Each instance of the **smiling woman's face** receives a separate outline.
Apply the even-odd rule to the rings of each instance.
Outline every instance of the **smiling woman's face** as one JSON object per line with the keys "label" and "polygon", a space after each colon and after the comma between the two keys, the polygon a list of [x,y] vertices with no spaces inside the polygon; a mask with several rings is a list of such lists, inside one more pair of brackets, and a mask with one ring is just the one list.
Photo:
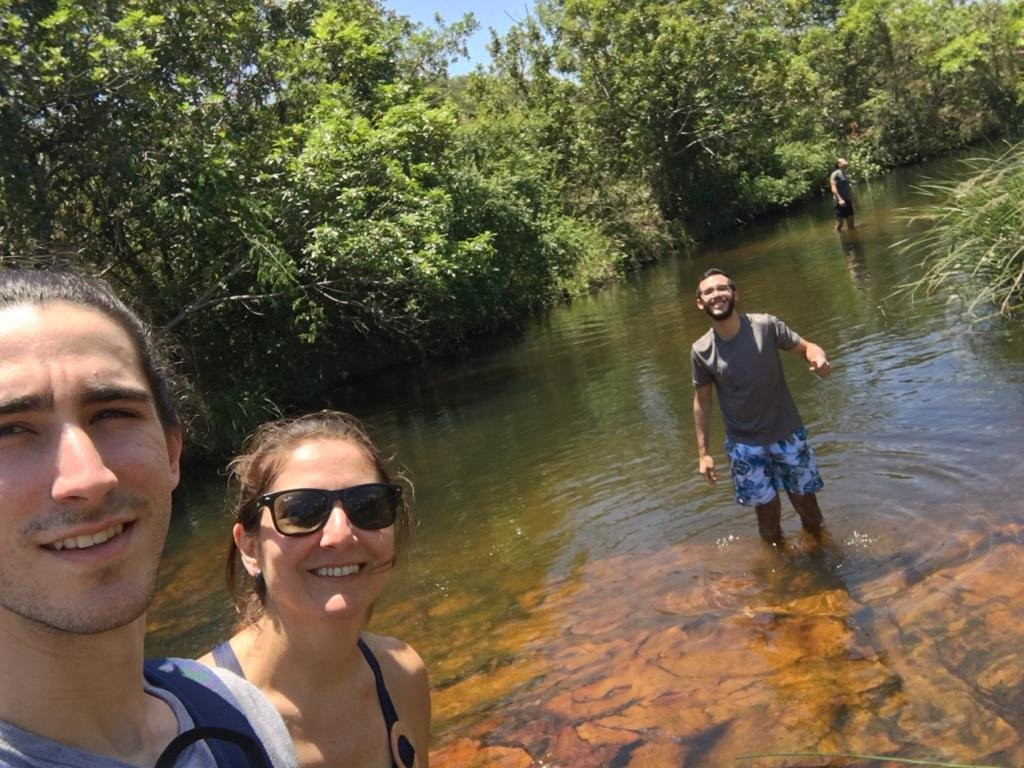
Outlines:
{"label": "smiling woman's face", "polygon": [[[274,527],[269,508],[264,508],[259,527],[254,535],[245,534],[238,525],[235,533],[246,567],[260,570],[267,586],[266,608],[269,616],[287,621],[291,616],[318,618],[329,616],[365,619],[371,606],[387,584],[395,548],[395,525],[379,530],[364,530],[353,526],[338,500],[323,528],[305,536],[281,536]],[[332,490],[381,481],[369,457],[363,449],[351,441],[340,439],[317,439],[301,443],[284,457],[279,474],[267,493],[305,487]]]}

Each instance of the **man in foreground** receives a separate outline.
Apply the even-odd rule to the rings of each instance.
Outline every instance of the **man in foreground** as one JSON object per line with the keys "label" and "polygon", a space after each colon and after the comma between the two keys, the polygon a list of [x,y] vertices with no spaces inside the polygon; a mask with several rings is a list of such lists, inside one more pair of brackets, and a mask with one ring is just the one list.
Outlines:
{"label": "man in foreground", "polygon": [[822,348],[800,337],[775,316],[764,314],[738,314],[735,310],[739,292],[731,279],[719,269],[708,269],[698,283],[696,304],[712,319],[712,328],[691,346],[692,379],[695,390],[693,408],[699,460],[699,472],[713,485],[717,480],[714,460],[708,449],[713,390],[717,390],[726,430],[725,448],[729,458],[737,503],[755,507],[761,539],[774,544],[782,542],[781,508],[777,490],[785,489],[807,532],[816,535],[821,531],[822,517],[815,494],[823,485],[797,409],[787,386],[777,349],[784,349],[804,358],[814,374],[825,379],[832,371]]}
{"label": "man in foreground", "polygon": [[170,519],[171,493],[178,482],[182,435],[171,372],[144,324],[103,283],[65,273],[25,270],[0,271],[0,511],[5,527],[0,553],[0,766],[147,766],[172,764],[158,759],[172,738],[186,746],[177,765],[198,768],[249,764],[243,752],[223,742],[241,737],[237,730],[195,743],[193,725],[250,727],[246,745],[256,761],[291,766],[296,763],[284,725],[268,701],[241,680],[212,676],[197,663],[174,659],[143,674],[145,612],[155,589],[158,565]]}

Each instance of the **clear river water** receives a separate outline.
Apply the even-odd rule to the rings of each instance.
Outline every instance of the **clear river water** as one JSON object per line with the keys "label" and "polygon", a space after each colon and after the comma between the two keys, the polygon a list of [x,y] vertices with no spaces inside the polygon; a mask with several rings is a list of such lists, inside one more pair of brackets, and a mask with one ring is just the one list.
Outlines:
{"label": "clear river water", "polygon": [[[892,292],[920,274],[920,252],[891,246],[916,234],[905,215],[925,201],[915,183],[960,172],[946,159],[856,185],[857,233],[841,237],[832,230],[831,202],[824,199],[678,258],[670,258],[622,283],[536,319],[522,332],[468,358],[400,372],[336,395],[333,405],[365,419],[378,443],[394,452],[415,487],[413,535],[370,627],[410,642],[427,661],[433,689],[433,767],[883,766],[882,757],[985,766],[1024,766],[1024,322],[968,319],[949,295],[912,299]],[[809,429],[825,484],[819,498],[830,536],[822,546],[803,538],[795,512],[783,501],[787,545],[781,553],[759,543],[754,513],[733,503],[727,471],[713,488],[696,473],[688,347],[709,325],[693,303],[697,275],[712,265],[728,270],[740,287],[740,310],[771,312],[826,349],[835,372],[820,382],[791,354],[783,360],[792,392]],[[215,477],[180,494],[150,625],[149,654],[198,655],[229,633],[232,621],[221,577],[229,526],[223,512],[224,478]],[[721,423],[715,418],[713,441],[720,470],[724,465]]]}

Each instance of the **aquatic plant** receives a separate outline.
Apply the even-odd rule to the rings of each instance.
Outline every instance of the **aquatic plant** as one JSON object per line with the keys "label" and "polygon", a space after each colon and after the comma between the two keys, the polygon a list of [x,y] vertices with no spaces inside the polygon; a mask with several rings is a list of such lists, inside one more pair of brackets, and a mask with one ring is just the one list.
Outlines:
{"label": "aquatic plant", "polygon": [[924,230],[893,245],[905,252],[922,252],[926,270],[920,278],[900,287],[901,292],[930,295],[942,290],[950,290],[965,300],[968,312],[991,306],[1002,316],[1020,315],[1024,308],[1024,157],[1024,142],[1012,145],[996,158],[971,158],[963,161],[974,174],[965,181],[932,181],[919,185],[918,190],[935,201],[906,215],[906,222],[928,224]]}

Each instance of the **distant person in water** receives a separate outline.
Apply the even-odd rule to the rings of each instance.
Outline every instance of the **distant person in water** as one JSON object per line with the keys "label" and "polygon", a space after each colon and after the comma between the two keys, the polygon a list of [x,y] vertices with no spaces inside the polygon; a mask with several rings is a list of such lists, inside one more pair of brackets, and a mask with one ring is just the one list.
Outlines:
{"label": "distant person in water", "polygon": [[755,508],[761,538],[776,545],[782,541],[780,489],[784,489],[800,517],[804,529],[815,536],[821,532],[823,520],[815,495],[823,486],[804,427],[785,379],[777,349],[787,350],[805,359],[811,372],[824,379],[832,372],[823,348],[797,335],[781,320],[769,314],[737,314],[738,289],[729,276],[719,269],[709,269],[699,278],[695,304],[712,319],[712,328],[691,346],[692,381],[695,391],[693,406],[700,474],[711,484],[718,482],[714,459],[708,448],[714,388],[718,395],[726,432],[725,449],[730,461],[736,502]]}
{"label": "distant person in water", "polygon": [[844,220],[847,224],[849,230],[855,229],[854,220],[854,208],[850,180],[846,173],[848,162],[843,158],[838,158],[835,163],[835,168],[830,177],[830,188],[834,199],[836,224],[834,228],[838,231],[842,231]]}
{"label": "distant person in water", "polygon": [[362,425],[352,416],[334,410],[264,424],[248,439],[243,453],[231,463],[234,523],[227,564],[229,586],[242,619],[237,633],[199,661],[234,671],[260,688],[283,715],[302,766],[372,766],[376,768],[427,768],[430,725],[430,699],[426,668],[416,651],[400,640],[365,632],[375,603],[387,584],[398,551],[410,532],[410,516],[405,496]]}

